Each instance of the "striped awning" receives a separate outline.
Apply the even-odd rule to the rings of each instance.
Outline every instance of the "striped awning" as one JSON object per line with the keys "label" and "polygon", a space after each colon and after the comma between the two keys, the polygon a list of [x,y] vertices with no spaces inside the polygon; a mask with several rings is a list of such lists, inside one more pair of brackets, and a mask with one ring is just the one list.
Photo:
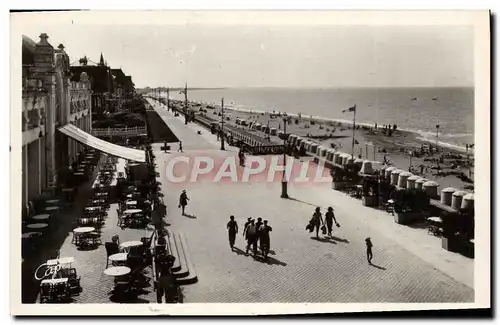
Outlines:
{"label": "striped awning", "polygon": [[91,147],[95,149],[113,156],[119,157],[130,160],[138,162],[146,162],[146,158],[145,151],[121,146],[113,144],[93,136],[72,124],[67,124],[57,129],[61,132],[76,141],[84,145]]}

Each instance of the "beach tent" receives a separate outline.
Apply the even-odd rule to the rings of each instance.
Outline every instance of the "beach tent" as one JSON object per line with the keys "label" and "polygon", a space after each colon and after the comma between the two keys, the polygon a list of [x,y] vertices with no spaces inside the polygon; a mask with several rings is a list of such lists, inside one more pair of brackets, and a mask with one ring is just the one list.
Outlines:
{"label": "beach tent", "polygon": [[441,195],[440,200],[441,204],[448,205],[446,206],[451,206],[452,200],[452,195],[458,190],[452,187],[448,187],[441,190]]}
{"label": "beach tent", "polygon": [[403,188],[407,188],[407,181],[409,177],[413,176],[413,174],[404,171],[400,173],[398,179],[398,187]]}
{"label": "beach tent", "polygon": [[407,185],[406,188],[410,189],[414,189],[416,181],[421,177],[416,175],[411,175],[413,176],[408,177],[407,181]]}

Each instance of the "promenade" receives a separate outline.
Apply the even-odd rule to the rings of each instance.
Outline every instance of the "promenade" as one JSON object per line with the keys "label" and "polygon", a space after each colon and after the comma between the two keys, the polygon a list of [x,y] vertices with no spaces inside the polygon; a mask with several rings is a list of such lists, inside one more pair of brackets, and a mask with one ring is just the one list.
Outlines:
{"label": "promenade", "polygon": [[[167,161],[180,154],[174,144],[171,153],[162,152],[158,143],[154,148],[165,202],[168,208],[166,221],[170,224],[169,231],[185,233],[198,275],[198,283],[183,287],[184,302],[468,302],[474,301],[474,260],[443,250],[439,239],[427,234],[427,229],[415,229],[394,223],[393,217],[385,212],[362,206],[361,202],[332,189],[328,182],[305,188],[289,186],[290,200],[280,198],[281,182],[267,183],[223,183],[203,182],[181,185],[169,183],[165,173]],[[184,151],[191,154],[229,155],[238,149],[226,146],[226,152],[222,152],[215,135],[193,123],[185,125],[182,117],[174,117],[164,106],[153,104],[156,110],[182,142]],[[244,254],[246,244],[242,235],[243,225],[247,217],[268,219],[272,227],[270,260],[266,262]],[[323,214],[328,206],[332,206],[341,228],[334,228],[332,239],[321,236],[317,241],[305,228],[316,206],[321,207]],[[240,230],[237,236],[235,253],[229,247],[226,226],[230,215],[234,215]],[[180,192],[184,187],[190,199],[186,211],[189,216],[183,216],[177,206]],[[374,247],[373,265],[369,265],[365,259],[365,237],[371,237]]]}

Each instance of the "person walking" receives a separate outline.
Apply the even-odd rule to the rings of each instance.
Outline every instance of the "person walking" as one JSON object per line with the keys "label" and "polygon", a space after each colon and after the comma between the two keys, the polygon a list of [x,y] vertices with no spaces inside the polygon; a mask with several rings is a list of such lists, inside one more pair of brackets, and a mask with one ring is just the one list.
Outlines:
{"label": "person walking", "polygon": [[268,234],[272,231],[272,227],[268,225],[268,220],[264,220],[263,224],[260,228],[259,230],[260,240],[260,248],[265,259],[269,258],[268,257],[269,252],[270,248],[270,234]]}
{"label": "person walking", "polygon": [[257,243],[260,239],[260,231],[262,224],[263,226],[262,218],[260,217],[258,217],[256,224],[256,241]]}
{"label": "person walking", "polygon": [[252,219],[250,216],[247,220],[247,221],[244,225],[244,227],[243,234],[242,234],[245,239],[246,241],[248,236],[247,234],[247,231],[248,227],[250,224],[252,220]]}
{"label": "person walking", "polygon": [[163,297],[165,297],[165,303],[173,303],[178,302],[178,292],[177,287],[175,281],[175,277],[172,273],[171,268],[175,260],[175,257],[164,254],[162,256],[158,256],[160,263],[157,264],[160,269],[159,276],[155,284],[156,288],[157,298],[157,303],[162,303]]}
{"label": "person walking", "polygon": [[182,141],[180,141],[179,144],[178,152],[182,152],[181,153],[183,152]]}
{"label": "person walking", "polygon": [[311,220],[311,224],[312,224],[316,231],[316,238],[319,238],[319,232],[320,228],[323,224],[323,221],[322,216],[320,211],[320,207],[316,207],[315,211]]}
{"label": "person walking", "polygon": [[333,222],[335,222],[336,226],[339,227],[341,227],[340,226],[337,221],[334,214],[333,209],[332,207],[328,207],[328,210],[326,214],[325,215],[325,220],[327,228],[328,234],[328,236],[332,237],[332,232]]}
{"label": "person walking", "polygon": [[229,238],[229,243],[232,251],[234,248],[234,247],[236,235],[238,231],[238,226],[236,220],[235,222],[234,217],[232,214],[230,217],[230,220],[227,225],[228,234]]}
{"label": "person walking", "polygon": [[185,215],[185,207],[187,206],[189,199],[187,196],[186,190],[183,190],[180,196],[179,201],[179,208],[183,209],[182,210],[182,215]]}
{"label": "person walking", "polygon": [[373,245],[370,237],[369,237],[365,239],[366,246],[366,250],[367,260],[369,264],[373,264],[371,263],[373,256],[373,254],[372,249]]}
{"label": "person walking", "polygon": [[252,219],[246,230],[247,242],[246,253],[247,255],[250,248],[251,245],[252,247],[254,257],[257,253],[257,229],[255,224],[255,220]]}

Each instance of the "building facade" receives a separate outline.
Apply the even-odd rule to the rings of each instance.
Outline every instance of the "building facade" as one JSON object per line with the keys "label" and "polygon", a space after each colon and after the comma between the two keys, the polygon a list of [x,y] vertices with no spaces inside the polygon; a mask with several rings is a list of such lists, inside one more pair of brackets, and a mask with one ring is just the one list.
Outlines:
{"label": "building facade", "polygon": [[40,196],[45,189],[49,189],[61,182],[68,168],[83,148],[80,144],[57,131],[57,128],[70,123],[89,133],[91,132],[92,94],[90,81],[88,75],[84,72],[80,74],[78,82],[69,80],[72,76],[69,59],[62,44],[56,50],[48,41],[48,35],[42,33],[38,44],[23,35],[22,118],[22,186],[23,190],[22,197],[23,208],[30,201]]}

